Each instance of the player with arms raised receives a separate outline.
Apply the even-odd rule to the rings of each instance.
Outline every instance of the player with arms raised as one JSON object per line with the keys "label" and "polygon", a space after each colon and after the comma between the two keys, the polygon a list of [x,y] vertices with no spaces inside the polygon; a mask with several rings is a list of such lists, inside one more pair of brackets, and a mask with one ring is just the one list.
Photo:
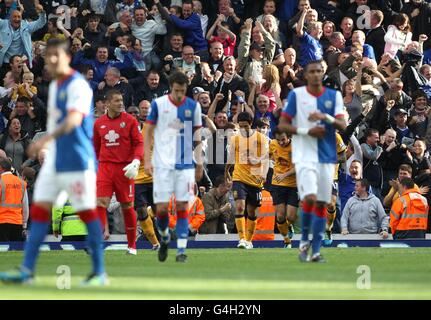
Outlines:
{"label": "player with arms raised", "polygon": [[69,197],[70,202],[86,225],[88,233],[87,238],[93,264],[93,271],[82,284],[92,286],[106,285],[108,281],[104,269],[101,225],[96,210],[96,187],[95,154],[92,142],[93,127],[92,104],[92,91],[87,82],[81,74],[70,68],[71,56],[68,42],[57,39],[48,40],[45,62],[48,71],[54,78],[49,87],[48,110],[48,133],[29,147],[29,154],[34,157],[43,147],[49,150],[35,185],[34,197],[31,213],[32,222],[29,237],[26,243],[23,263],[17,270],[0,273],[0,280],[17,283],[28,282],[32,280],[40,245],[43,241],[50,225],[51,209],[60,193],[66,191]]}
{"label": "player with arms raised", "polygon": [[[292,140],[292,158],[295,165],[298,190],[302,205],[301,217],[302,225],[302,237],[299,249],[299,261],[326,262],[320,254],[320,249],[326,224],[326,208],[331,199],[333,175],[337,161],[335,129],[344,131],[345,127],[342,96],[340,92],[333,90],[322,85],[324,71],[321,61],[312,61],[305,67],[305,77],[307,81],[307,86],[296,88],[289,93],[287,105],[283,110],[279,126],[281,130],[285,130],[293,135]],[[308,235],[311,226],[313,236],[311,260],[308,254],[310,245]]]}
{"label": "player with arms raised", "polygon": [[[180,72],[174,72],[169,79],[171,93],[155,99],[151,104],[151,109],[145,126],[144,143],[144,166],[146,174],[153,176],[153,200],[156,205],[157,217],[156,224],[161,237],[160,247],[158,253],[159,261],[165,261],[168,253],[168,244],[170,240],[168,207],[170,197],[174,193],[176,198],[177,218],[177,244],[178,252],[176,258],[176,262],[185,262],[187,258],[185,251],[187,245],[188,229],[188,219],[187,215],[188,205],[194,198],[194,184],[201,179],[203,174],[202,155],[200,140],[200,132],[196,130],[202,126],[201,109],[200,104],[186,96],[188,77]],[[151,148],[153,138],[154,142],[153,156],[151,160]]]}

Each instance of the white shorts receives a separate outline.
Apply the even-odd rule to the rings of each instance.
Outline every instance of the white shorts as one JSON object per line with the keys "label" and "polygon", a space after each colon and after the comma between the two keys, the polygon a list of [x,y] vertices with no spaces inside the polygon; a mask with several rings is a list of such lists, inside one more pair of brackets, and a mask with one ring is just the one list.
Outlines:
{"label": "white shorts", "polygon": [[154,167],[153,178],[153,193],[154,203],[168,203],[172,194],[175,194],[176,201],[185,202],[189,202],[193,200],[194,195],[195,173],[195,169],[189,169],[179,170],[159,168]]}
{"label": "white shorts", "polygon": [[74,209],[79,212],[80,211],[95,209],[96,207],[96,174],[93,170],[66,172],[56,172],[54,165],[50,165],[50,161],[46,161],[42,167],[35,184],[33,202],[48,202],[54,204],[58,204],[58,197],[63,198],[64,203],[64,192],[66,192],[69,200]]}
{"label": "white shorts", "polygon": [[295,169],[299,196],[302,201],[307,195],[317,195],[317,201],[324,202],[328,204],[331,200],[332,190],[332,185],[334,177],[335,168],[335,164],[329,163],[302,162],[295,164]]}

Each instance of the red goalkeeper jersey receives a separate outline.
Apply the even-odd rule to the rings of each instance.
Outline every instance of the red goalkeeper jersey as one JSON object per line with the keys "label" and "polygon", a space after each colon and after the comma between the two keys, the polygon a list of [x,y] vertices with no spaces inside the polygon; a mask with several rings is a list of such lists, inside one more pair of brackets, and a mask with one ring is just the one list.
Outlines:
{"label": "red goalkeeper jersey", "polygon": [[117,118],[112,119],[106,114],[95,121],[94,128],[94,134],[93,138],[96,155],[99,162],[128,163],[135,159],[141,160],[144,151],[143,144],[143,138],[139,128],[139,123],[134,117],[123,111]]}

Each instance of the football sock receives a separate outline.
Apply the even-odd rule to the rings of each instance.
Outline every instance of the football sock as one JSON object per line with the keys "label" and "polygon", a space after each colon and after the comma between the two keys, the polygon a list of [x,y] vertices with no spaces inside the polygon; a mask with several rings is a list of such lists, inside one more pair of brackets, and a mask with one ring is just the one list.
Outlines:
{"label": "football sock", "polygon": [[333,227],[334,222],[336,215],[336,209],[335,211],[331,211],[327,210],[327,216],[326,229],[327,231],[331,231]]}
{"label": "football sock", "polygon": [[302,232],[301,243],[310,241],[308,236],[311,225],[313,216],[312,210],[313,212],[313,206],[311,206],[305,202],[304,201],[302,206],[301,213],[301,230]]}
{"label": "football sock", "polygon": [[25,244],[24,259],[22,264],[22,268],[30,271],[34,272],[36,262],[39,254],[39,250],[40,246],[44,239],[48,231],[49,223],[50,219],[50,215],[49,211],[42,207],[36,205],[32,205],[31,210],[31,215],[32,221],[31,226],[29,232],[29,236]]}
{"label": "football sock", "polygon": [[236,217],[235,215],[235,222],[238,234],[240,240],[243,239],[245,239],[245,218],[246,217],[237,215]]}
{"label": "football sock", "polygon": [[124,218],[125,225],[125,229],[127,237],[128,247],[131,248],[136,248],[136,236],[137,222],[137,218],[136,213],[133,207],[125,209],[124,207],[122,210]]}
{"label": "football sock", "polygon": [[178,211],[177,214],[176,232],[177,234],[177,244],[178,254],[184,254],[187,246],[188,230],[188,224],[187,211]]}
{"label": "football sock", "polygon": [[161,240],[166,243],[170,241],[170,237],[168,223],[169,225],[169,219],[168,214],[165,214],[163,215],[159,213],[157,213],[156,225],[159,233],[161,236]]}
{"label": "football sock", "polygon": [[152,218],[148,215],[146,219],[144,221],[140,221],[140,224],[144,234],[149,241],[150,241],[153,246],[159,244],[159,242],[156,236],[153,224]]}
{"label": "football sock", "polygon": [[316,206],[315,211],[315,215],[313,218],[313,225],[312,223],[313,232],[312,251],[313,255],[319,253],[325,229],[326,223],[326,208],[317,208]]}
{"label": "football sock", "polygon": [[105,272],[104,267],[104,250],[102,244],[102,231],[100,222],[100,218],[96,210],[85,210],[78,213],[82,221],[86,223],[87,231],[87,244],[90,249],[90,252],[93,265],[93,274],[101,274]]}
{"label": "football sock", "polygon": [[248,241],[252,241],[256,228],[256,218],[253,219],[247,218],[247,227],[246,240]]}

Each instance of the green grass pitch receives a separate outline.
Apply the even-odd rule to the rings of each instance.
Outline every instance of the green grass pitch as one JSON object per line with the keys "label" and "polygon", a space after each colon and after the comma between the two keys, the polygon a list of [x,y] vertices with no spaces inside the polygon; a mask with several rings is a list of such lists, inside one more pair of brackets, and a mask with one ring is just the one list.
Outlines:
{"label": "green grass pitch", "polygon": [[[227,249],[194,249],[188,250],[189,261],[185,264],[175,263],[175,251],[171,250],[167,261],[163,263],[157,262],[157,253],[149,250],[139,250],[138,256],[127,256],[124,251],[106,251],[106,265],[111,283],[109,287],[99,288],[80,288],[79,283],[90,269],[90,258],[82,251],[60,251],[42,252],[38,263],[36,282],[32,285],[17,286],[0,284],[0,299],[158,299],[162,300],[179,299],[372,299],[431,299],[431,248],[329,248],[322,252],[329,263],[323,264],[302,264],[298,261],[296,249],[255,249],[251,250]],[[23,252],[0,252],[0,270],[4,271],[20,264]],[[57,289],[57,268],[60,264],[71,267],[71,289]],[[361,274],[357,271],[360,265],[369,266],[371,273],[371,289],[358,289],[357,282]]]}

